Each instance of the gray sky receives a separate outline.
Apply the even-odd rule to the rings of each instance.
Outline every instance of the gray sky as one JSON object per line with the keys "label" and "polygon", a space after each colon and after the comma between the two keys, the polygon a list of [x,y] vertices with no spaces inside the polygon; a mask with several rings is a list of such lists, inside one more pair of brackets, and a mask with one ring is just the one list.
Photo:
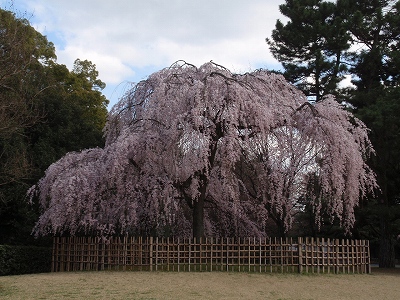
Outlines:
{"label": "gray sky", "polygon": [[277,69],[281,66],[270,54],[265,38],[270,36],[277,19],[284,20],[279,11],[279,6],[285,0],[12,0],[0,0],[0,6],[7,9],[12,2],[17,11],[28,14],[32,26],[56,45],[57,62],[66,65],[70,70],[75,58],[87,59],[96,64],[100,79],[106,83],[108,87],[103,91],[113,106],[130,86],[129,82],[138,82],[157,70],[167,67],[178,60],[184,60],[198,66],[211,60],[226,67],[235,72],[245,72],[258,68]]}

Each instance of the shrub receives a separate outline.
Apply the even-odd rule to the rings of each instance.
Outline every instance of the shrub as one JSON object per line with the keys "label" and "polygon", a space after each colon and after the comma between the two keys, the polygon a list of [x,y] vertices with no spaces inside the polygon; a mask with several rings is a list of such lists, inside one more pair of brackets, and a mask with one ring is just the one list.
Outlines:
{"label": "shrub", "polygon": [[0,245],[0,276],[8,275],[12,275],[34,273],[51,272],[51,255],[52,251],[51,248],[40,247],[30,246],[20,246]]}

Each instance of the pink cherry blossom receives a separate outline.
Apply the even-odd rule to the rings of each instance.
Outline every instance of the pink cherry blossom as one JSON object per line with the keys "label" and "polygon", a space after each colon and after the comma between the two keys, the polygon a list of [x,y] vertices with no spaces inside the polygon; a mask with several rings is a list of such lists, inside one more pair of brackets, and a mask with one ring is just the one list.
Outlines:
{"label": "pink cherry blossom", "polygon": [[376,188],[375,175],[364,161],[373,151],[365,125],[342,107],[330,96],[315,104],[309,103],[303,93],[285,81],[282,76],[262,70],[244,74],[234,74],[222,66],[209,62],[198,68],[185,62],[179,62],[156,73],[136,85],[111,109],[105,129],[106,143],[104,149],[91,149],[67,155],[49,167],[44,177],[30,191],[31,202],[38,198],[42,212],[34,230],[37,235],[54,234],[94,234],[104,236],[119,234],[192,236],[267,236],[266,219],[271,217],[286,231],[291,227],[294,214],[303,208],[301,199],[306,199],[314,208],[317,224],[320,220],[321,210],[324,206],[332,219],[337,218],[348,231],[354,223],[354,210],[360,199]]}

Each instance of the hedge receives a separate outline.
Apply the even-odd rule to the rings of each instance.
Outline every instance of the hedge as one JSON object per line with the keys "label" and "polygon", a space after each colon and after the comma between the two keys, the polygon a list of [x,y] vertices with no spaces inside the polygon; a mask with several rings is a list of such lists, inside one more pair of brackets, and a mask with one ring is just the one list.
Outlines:
{"label": "hedge", "polygon": [[9,275],[50,272],[51,270],[52,249],[50,248],[31,246],[20,246],[0,245],[0,276]]}

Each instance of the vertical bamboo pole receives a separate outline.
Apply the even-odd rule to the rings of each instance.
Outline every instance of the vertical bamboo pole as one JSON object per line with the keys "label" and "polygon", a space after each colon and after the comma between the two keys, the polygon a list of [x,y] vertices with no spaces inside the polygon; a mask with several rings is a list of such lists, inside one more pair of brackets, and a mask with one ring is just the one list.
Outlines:
{"label": "vertical bamboo pole", "polygon": [[366,240],[362,240],[362,244],[363,256],[363,273],[367,273],[367,267],[368,269],[367,262],[367,253],[366,244]]}
{"label": "vertical bamboo pole", "polygon": [[213,255],[214,245],[214,241],[213,237],[211,237],[210,244],[210,272],[214,271],[213,270]]}
{"label": "vertical bamboo pole", "polygon": [[202,248],[203,238],[201,237],[200,236],[198,244],[199,254],[198,253],[199,261],[198,259],[199,265],[199,270],[202,271]]}
{"label": "vertical bamboo pole", "polygon": [[229,269],[229,238],[226,238],[226,270],[228,273]]}
{"label": "vertical bamboo pole", "polygon": [[340,246],[341,251],[339,252],[340,256],[340,258],[342,269],[341,267],[342,273],[346,273],[346,244],[345,239],[341,239],[341,248]]}
{"label": "vertical bamboo pole", "polygon": [[241,239],[239,236],[237,239],[237,257],[238,269],[239,273],[241,269],[241,245],[242,247],[241,243]]}
{"label": "vertical bamboo pole", "polygon": [[284,243],[282,237],[279,239],[280,249],[280,259],[281,269],[281,273],[283,273],[284,269],[284,258],[283,253]]}
{"label": "vertical bamboo pole", "polygon": [[191,246],[192,248],[191,244],[192,246],[191,240],[192,242],[192,238],[189,238],[189,248],[188,263],[188,270],[190,273],[191,267]]}
{"label": "vertical bamboo pole", "polygon": [[349,262],[351,265],[351,271],[354,275],[355,271],[355,266],[354,262],[356,261],[354,261],[355,255],[354,244],[354,240],[351,240],[350,242],[351,258]]}
{"label": "vertical bamboo pole", "polygon": [[345,252],[346,258],[346,265],[347,273],[349,274],[351,271],[351,249],[350,240],[348,239],[346,239],[346,254]]}
{"label": "vertical bamboo pole", "polygon": [[302,273],[303,271],[303,260],[302,253],[303,255],[302,250],[302,237],[299,237],[298,240],[298,269],[299,273]]}
{"label": "vertical bamboo pole", "polygon": [[305,240],[305,259],[306,269],[306,273],[309,273],[309,268],[312,267],[312,255],[310,258],[311,253],[310,248],[311,242],[310,238],[306,237]]}
{"label": "vertical bamboo pole", "polygon": [[224,239],[222,236],[220,239],[220,244],[218,254],[220,255],[219,266],[219,271],[223,271],[224,261],[224,254],[225,252],[223,251],[224,247]]}
{"label": "vertical bamboo pole", "polygon": [[321,257],[320,261],[321,267],[321,273],[325,273],[325,257],[326,253],[325,248],[325,239],[323,238],[320,239],[321,243]]}
{"label": "vertical bamboo pole", "polygon": [[333,240],[332,242],[331,239],[328,238],[327,243],[327,249],[328,265],[328,274],[329,274],[331,270],[332,260],[332,256],[331,252]]}
{"label": "vertical bamboo pole", "polygon": [[148,239],[149,243],[149,270],[152,271],[153,271],[153,238],[152,236]]}
{"label": "vertical bamboo pole", "polygon": [[180,240],[178,236],[177,241],[177,243],[175,247],[173,248],[177,250],[174,251],[177,251],[177,270],[179,273],[180,269]]}
{"label": "vertical bamboo pole", "polygon": [[80,239],[77,237],[76,236],[75,241],[76,243],[78,248],[78,252],[76,254],[77,259],[79,263],[78,271],[79,270],[83,270],[83,247],[81,243],[80,244]]}
{"label": "vertical bamboo pole", "polygon": [[94,258],[95,270],[98,271],[99,271],[99,253],[98,238],[96,237],[94,238],[95,246],[95,260]]}
{"label": "vertical bamboo pole", "polygon": [[158,269],[158,263],[159,257],[158,259],[159,244],[159,239],[157,235],[156,239],[156,243],[155,241],[156,245],[155,244],[156,248],[156,255],[155,268],[157,272]]}
{"label": "vertical bamboo pole", "polygon": [[58,239],[58,237],[53,237],[52,254],[52,259],[51,272],[56,272],[58,271],[56,266],[57,258],[56,254]]}
{"label": "vertical bamboo pole", "polygon": [[167,271],[170,271],[170,237],[168,237],[166,238],[166,242],[167,258]]}
{"label": "vertical bamboo pole", "polygon": [[336,266],[335,269],[335,273],[338,274],[339,272],[339,239],[335,239],[335,266]]}
{"label": "vertical bamboo pole", "polygon": [[80,246],[81,254],[81,269],[79,270],[85,270],[87,259],[87,247],[85,243],[86,242],[84,237],[79,237],[75,239],[77,239]]}
{"label": "vertical bamboo pole", "polygon": [[272,272],[272,259],[273,261],[272,252],[272,239],[271,236],[268,240],[268,244],[269,243],[267,247],[268,247],[269,261],[270,272]]}
{"label": "vertical bamboo pole", "polygon": [[321,267],[321,254],[322,252],[320,238],[316,238],[316,257],[317,269],[317,273],[319,274],[321,270],[320,271]]}
{"label": "vertical bamboo pole", "polygon": [[103,271],[104,269],[104,262],[105,246],[103,241],[99,236],[98,240],[100,251],[99,253],[100,257],[100,270]]}
{"label": "vertical bamboo pole", "polygon": [[63,238],[63,245],[62,243],[63,248],[62,248],[63,250],[61,258],[62,258],[62,271],[66,271],[67,269],[67,268],[65,257],[66,253],[67,255],[68,249],[68,245],[73,242],[74,237],[67,237]]}
{"label": "vertical bamboo pole", "polygon": [[[251,252],[251,238],[249,237],[247,237],[247,267],[248,272],[251,272],[251,264],[252,266],[251,261],[252,256],[251,254],[252,250]],[[246,258],[244,262],[244,263],[246,262]],[[246,247],[246,242],[245,245]],[[246,241],[246,238],[245,239]]]}
{"label": "vertical bamboo pole", "polygon": [[64,263],[65,249],[67,241],[65,240],[68,238],[64,237],[61,237],[61,247],[60,247],[61,249],[59,257],[60,255],[60,271],[64,271],[66,270],[65,267]]}
{"label": "vertical bamboo pole", "polygon": [[367,273],[370,274],[371,272],[370,256],[370,249],[369,240],[366,240],[367,254],[368,255],[367,258]]}
{"label": "vertical bamboo pole", "polygon": [[66,247],[65,256],[65,269],[68,273],[70,270],[70,264],[71,258],[70,260],[71,250],[70,252],[71,243],[67,243],[65,249]]}
{"label": "vertical bamboo pole", "polygon": [[261,237],[259,237],[259,271],[261,274],[262,270],[262,246],[261,248],[262,242]]}
{"label": "vertical bamboo pole", "polygon": [[89,237],[88,238],[82,237],[82,243],[85,245],[86,249],[86,264],[85,270],[86,270],[90,271],[91,265],[91,250],[93,243],[92,244],[92,239],[93,238]]}
{"label": "vertical bamboo pole", "polygon": [[357,246],[358,250],[358,260],[359,272],[362,273],[363,273],[363,255],[362,240],[357,240],[358,248]]}
{"label": "vertical bamboo pole", "polygon": [[315,242],[313,237],[309,238],[309,250],[310,248],[308,259],[310,263],[309,263],[311,271],[311,273],[314,273],[315,264],[314,259],[315,259],[314,244]]}

